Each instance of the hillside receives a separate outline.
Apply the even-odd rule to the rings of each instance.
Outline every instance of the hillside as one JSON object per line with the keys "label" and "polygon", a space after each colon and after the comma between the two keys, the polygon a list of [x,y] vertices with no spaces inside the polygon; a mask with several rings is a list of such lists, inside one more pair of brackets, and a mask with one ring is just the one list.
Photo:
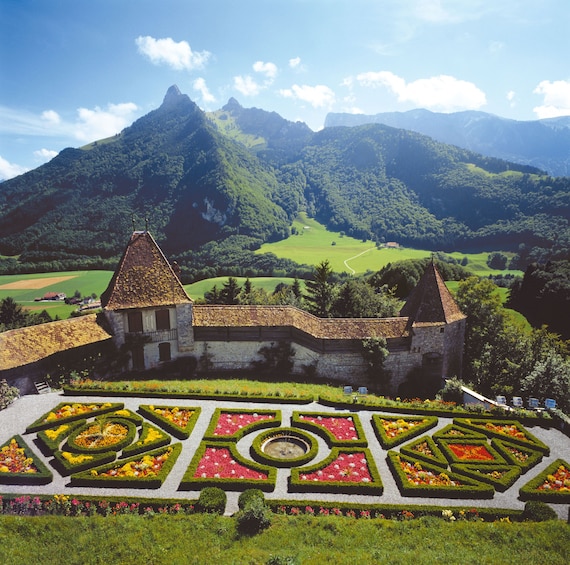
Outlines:
{"label": "hillside", "polygon": [[252,255],[263,243],[288,237],[292,221],[303,211],[329,228],[363,240],[394,241],[413,247],[451,252],[499,249],[518,252],[520,261],[567,257],[570,247],[570,178],[553,178],[535,168],[511,163],[438,142],[424,135],[375,123],[356,127],[330,127],[315,133],[303,124],[290,122],[271,112],[243,107],[233,99],[219,111],[207,115],[174,86],[169,89],[161,106],[115,136],[78,149],[66,149],[46,165],[0,184],[0,256],[1,271],[112,268],[131,230],[148,225],[167,255],[177,258],[187,279],[228,274],[252,276],[277,272],[294,276],[295,263],[270,256]]}
{"label": "hillside", "polygon": [[438,141],[458,146],[485,155],[539,168],[554,176],[570,176],[570,117],[564,117],[530,121],[519,121],[507,119],[479,111],[467,111],[452,113],[436,113],[421,108],[405,112],[389,112],[372,115],[336,113],[328,113],[325,122],[325,127],[347,126],[351,127],[373,123],[377,123],[413,131],[427,135]]}

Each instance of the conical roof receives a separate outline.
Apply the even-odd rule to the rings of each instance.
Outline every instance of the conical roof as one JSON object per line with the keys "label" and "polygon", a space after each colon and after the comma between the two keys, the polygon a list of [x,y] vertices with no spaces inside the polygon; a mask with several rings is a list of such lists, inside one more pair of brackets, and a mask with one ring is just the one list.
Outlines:
{"label": "conical roof", "polygon": [[193,302],[186,293],[181,283],[164,255],[149,232],[145,231],[136,231],[132,235],[119,264],[107,288],[101,297],[102,307],[111,310],[164,306]]}
{"label": "conical roof", "polygon": [[465,318],[443,280],[433,261],[431,261],[400,312],[401,316],[409,318],[410,323],[414,324],[423,323],[448,323],[460,320]]}

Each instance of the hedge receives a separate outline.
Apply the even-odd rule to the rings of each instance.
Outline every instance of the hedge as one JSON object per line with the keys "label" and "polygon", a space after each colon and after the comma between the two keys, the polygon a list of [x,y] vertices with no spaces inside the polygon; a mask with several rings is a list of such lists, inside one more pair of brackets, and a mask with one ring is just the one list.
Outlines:
{"label": "hedge", "polygon": [[[121,456],[126,457],[137,455],[146,451],[168,445],[171,441],[171,437],[156,427],[147,422],[143,422],[139,435],[139,439],[135,442],[123,449]],[[151,433],[157,436],[154,440],[148,442],[149,435]]]}
{"label": "hedge", "polygon": [[[437,425],[438,419],[436,416],[415,417],[407,416],[385,416],[378,414],[372,414],[372,426],[380,443],[385,449],[389,449],[418,436]],[[420,423],[400,433],[393,437],[389,437],[381,421],[388,421],[397,423],[398,421],[407,422],[420,422]]]}
{"label": "hedge", "polygon": [[[468,418],[457,418],[452,421],[461,426],[484,434],[490,437],[494,437],[514,443],[542,451],[548,456],[550,452],[550,448],[533,435],[527,430],[517,420],[505,420],[487,419],[475,420]],[[518,433],[522,434],[524,438],[510,435],[493,430],[491,426],[511,426],[515,428]]]}
{"label": "hedge", "polygon": [[[73,403],[73,404],[62,402],[49,412],[45,414],[26,428],[26,433],[36,432],[42,430],[54,427],[60,424],[88,418],[115,411],[124,408],[124,403],[103,403],[99,404],[79,403]],[[57,417],[57,413],[67,407],[71,408],[76,407],[97,407],[90,410],[67,416]],[[70,412],[71,410],[63,412],[65,413]]]}
{"label": "hedge", "polygon": [[76,428],[83,425],[87,420],[80,420],[74,422],[64,423],[56,428],[41,430],[37,433],[37,444],[44,455],[51,455],[58,450],[64,439],[68,437]]}
{"label": "hedge", "polygon": [[[474,439],[456,438],[458,439],[438,440],[438,444],[441,450],[450,463],[453,464],[476,463],[480,465],[489,464],[507,464],[507,462],[502,455],[489,445],[487,438],[481,439]],[[472,458],[462,458],[456,455],[450,447],[450,445],[471,446],[484,448],[487,453],[493,458],[491,459],[478,459],[476,456]]]}
{"label": "hedge", "polygon": [[475,431],[475,430],[463,427],[456,424],[449,424],[431,435],[434,440],[439,439],[473,438],[477,438],[479,439],[487,437],[484,433]]}
{"label": "hedge", "polygon": [[[0,483],[18,485],[44,485],[49,483],[53,480],[53,476],[51,472],[33,452],[20,435],[15,435],[6,442],[0,447],[0,451],[4,451],[4,449],[8,449],[14,441],[17,445],[16,449],[21,449],[26,459],[30,459],[37,472],[17,472],[3,471],[1,465],[0,468]],[[0,456],[0,466],[3,458]]]}
{"label": "hedge", "polygon": [[502,464],[490,464],[482,465],[465,463],[463,464],[452,464],[452,470],[481,482],[490,483],[498,492],[504,492],[514,484],[521,474],[521,468],[517,466]]}
{"label": "hedge", "polygon": [[519,492],[521,500],[540,500],[544,502],[548,502],[560,504],[566,504],[570,503],[570,465],[562,459],[557,459],[550,464],[544,471],[520,488]]}
{"label": "hedge", "polygon": [[[198,490],[208,487],[218,487],[232,491],[242,491],[251,488],[256,488],[266,492],[274,491],[276,478],[276,469],[252,461],[246,460],[238,453],[235,442],[221,442],[208,440],[202,442],[198,448],[180,483],[179,490]],[[213,477],[207,476],[203,477],[201,472],[197,477],[200,464],[208,448],[219,449],[228,449],[234,461],[247,468],[267,475],[266,479],[233,478]]]}
{"label": "hedge", "polygon": [[[289,488],[290,492],[311,492],[332,493],[336,494],[341,493],[371,495],[379,495],[383,493],[383,486],[380,475],[373,458],[371,452],[368,448],[350,447],[333,447],[328,457],[322,461],[311,466],[299,468],[292,468],[289,480]],[[301,476],[313,473],[317,473],[336,461],[342,455],[347,455],[352,458],[355,455],[360,458],[364,457],[366,460],[366,464],[371,477],[371,482],[354,482],[331,480],[304,480]]]}
{"label": "hedge", "polygon": [[137,427],[135,423],[130,420],[109,416],[104,423],[115,423],[127,428],[127,435],[121,440],[112,445],[107,446],[103,445],[99,447],[88,448],[77,444],[75,439],[90,427],[96,425],[97,421],[86,422],[84,425],[76,427],[68,437],[67,441],[63,447],[63,450],[82,454],[94,454],[110,452],[117,452],[129,445],[133,442],[137,434]]}
{"label": "hedge", "polygon": [[[201,412],[201,408],[199,407],[155,405],[145,405],[143,404],[139,406],[139,411],[142,415],[155,423],[172,435],[178,439],[187,439],[190,435],[196,423]],[[156,408],[164,410],[175,409],[182,409],[192,411],[192,413],[187,424],[184,428],[179,427],[167,418],[159,414],[155,410]]]}
{"label": "hedge", "polygon": [[[468,477],[452,472],[445,472],[440,467],[423,462],[419,463],[416,459],[390,450],[387,455],[387,461],[400,491],[403,496],[408,496],[438,498],[456,498],[479,499],[493,498],[494,490],[492,486],[474,480]],[[400,464],[400,459],[420,466],[419,472],[425,472],[428,477],[443,475],[453,481],[462,483],[458,485],[442,485],[414,484],[408,478]]]}
{"label": "hedge", "polygon": [[[318,435],[323,438],[329,447],[338,447],[342,446],[353,447],[368,447],[368,442],[358,415],[351,412],[343,413],[294,411],[292,415],[291,422],[292,426],[310,431]],[[324,418],[351,419],[358,439],[338,439],[324,424],[320,425],[317,423],[303,419],[304,416],[326,419]]]}
{"label": "hedge", "polygon": [[[421,460],[446,469],[449,464],[447,459],[431,437],[427,436],[422,436],[422,437],[400,448],[400,453],[407,455],[413,458]],[[417,448],[425,443],[432,455],[425,453],[425,449],[421,451]]]}
{"label": "hedge", "polygon": [[[523,474],[536,465],[543,459],[544,453],[540,451],[504,440],[492,437],[491,444],[505,459],[508,463],[519,466]],[[510,450],[516,450],[524,460],[518,457]]]}
{"label": "hedge", "polygon": [[[221,408],[216,408],[214,411],[207,429],[203,437],[205,440],[224,441],[239,441],[241,438],[255,430],[271,427],[279,427],[282,421],[281,410],[260,410]],[[271,415],[273,418],[253,422],[244,426],[231,435],[215,435],[215,431],[219,421],[220,417],[223,413],[226,413],[239,415],[243,414],[254,415]]]}
{"label": "hedge", "polygon": [[50,463],[62,476],[66,476],[83,471],[109,463],[113,462],[117,457],[117,453],[113,451],[102,452],[90,454],[84,453],[79,454],[64,450],[54,452],[54,458]]}
{"label": "hedge", "polygon": [[147,477],[105,476],[101,476],[101,474],[114,469],[119,470],[127,465],[131,463],[139,462],[141,459],[141,455],[118,461],[111,464],[100,466],[87,471],[76,473],[71,476],[71,486],[78,486],[116,488],[141,488],[152,489],[160,488],[176,461],[181,451],[182,445],[178,443],[172,445],[154,450],[146,453],[142,456],[143,458],[156,457],[169,453],[168,459],[164,462],[162,467],[158,473]]}
{"label": "hedge", "polygon": [[[271,465],[280,468],[286,468],[308,464],[318,453],[318,444],[314,438],[299,429],[291,428],[277,428],[279,429],[269,430],[260,434],[254,439],[250,448],[250,453],[253,459],[262,464]],[[281,437],[284,436],[298,436],[310,446],[308,451],[300,456],[295,458],[284,459],[273,457],[262,450],[262,445],[269,439],[275,437]]]}

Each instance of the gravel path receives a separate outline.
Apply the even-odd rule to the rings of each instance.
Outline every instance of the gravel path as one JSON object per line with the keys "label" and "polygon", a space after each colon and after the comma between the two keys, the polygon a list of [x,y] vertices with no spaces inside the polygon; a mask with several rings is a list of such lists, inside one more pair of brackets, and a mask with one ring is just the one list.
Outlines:
{"label": "gravel path", "polygon": [[[55,392],[49,394],[24,396],[0,413],[0,446],[15,434],[21,435],[37,456],[53,469],[34,442],[35,434],[24,435],[25,428],[60,402],[123,402],[126,408],[136,412],[140,404],[156,403],[162,405],[201,406],[201,413],[196,425],[189,438],[182,441],[183,449],[174,467],[160,489],[126,489],[75,487],[69,486],[69,477],[62,477],[53,470],[54,480],[50,484],[39,486],[0,485],[0,493],[87,495],[190,499],[197,499],[200,491],[178,491],[178,486],[207,428],[215,408],[272,409],[281,410],[283,426],[289,426],[292,412],[296,410],[305,410],[334,413],[338,410],[315,403],[309,404],[280,404],[200,400],[124,398],[120,397],[68,396]],[[551,454],[519,479],[513,486],[503,493],[496,493],[491,500],[478,500],[408,497],[401,496],[386,462],[386,452],[379,444],[373,431],[370,417],[371,411],[360,410],[359,415],[384,486],[384,494],[374,496],[312,493],[287,493],[288,469],[278,469],[275,491],[266,494],[266,499],[310,500],[328,502],[346,502],[449,506],[468,506],[522,509],[525,503],[518,499],[519,488],[543,470],[554,460],[560,458],[570,463],[570,439],[557,429],[545,429],[538,427],[527,427],[529,431],[551,448]],[[249,459],[249,447],[256,433],[251,433],[237,443],[238,452]],[[228,492],[227,515],[236,512],[239,492]],[[330,451],[322,439],[318,438],[319,452],[312,464],[324,459]],[[552,504],[561,519],[567,519],[570,509],[567,504]],[[429,431],[430,435],[452,422],[452,418],[439,418],[437,427]]]}

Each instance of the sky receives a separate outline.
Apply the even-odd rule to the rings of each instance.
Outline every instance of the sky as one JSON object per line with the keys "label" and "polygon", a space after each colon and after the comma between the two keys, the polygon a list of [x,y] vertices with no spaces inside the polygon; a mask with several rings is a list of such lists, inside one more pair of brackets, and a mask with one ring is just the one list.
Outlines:
{"label": "sky", "polygon": [[329,111],[371,114],[424,108],[436,112],[477,110],[516,120],[533,120],[570,114],[570,3],[566,0],[34,0],[0,0],[0,181],[17,176],[52,159],[60,151],[114,135],[161,104],[168,87],[175,84],[205,111],[219,110],[232,96],[244,107],[274,111],[290,121],[304,121],[314,131],[320,130]]}

